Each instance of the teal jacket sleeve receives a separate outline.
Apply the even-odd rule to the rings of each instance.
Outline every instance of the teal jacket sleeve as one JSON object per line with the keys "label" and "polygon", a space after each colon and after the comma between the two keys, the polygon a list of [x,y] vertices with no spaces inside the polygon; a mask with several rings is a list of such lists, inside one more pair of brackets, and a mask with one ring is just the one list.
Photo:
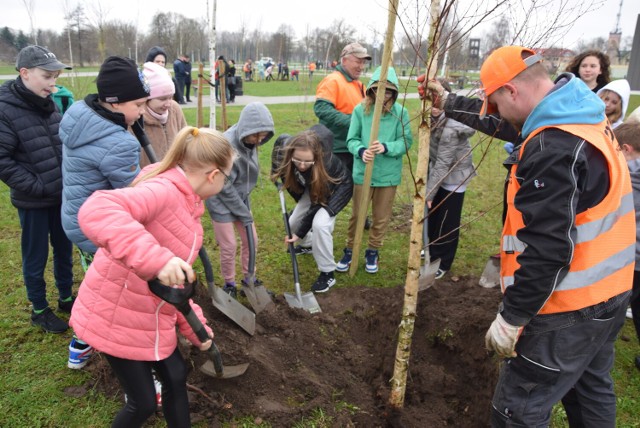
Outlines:
{"label": "teal jacket sleeve", "polygon": [[386,146],[387,150],[384,154],[384,156],[397,157],[405,154],[409,150],[412,145],[412,136],[410,124],[410,120],[408,112],[405,108],[401,108],[400,114],[401,119],[396,121],[396,139],[392,141],[380,141]]}
{"label": "teal jacket sleeve", "polygon": [[359,152],[362,148],[366,149],[368,146],[368,141],[366,145],[362,140],[362,135],[363,121],[362,110],[360,106],[357,106],[354,110],[351,116],[351,120],[347,137],[347,146],[350,153],[357,157],[359,156]]}

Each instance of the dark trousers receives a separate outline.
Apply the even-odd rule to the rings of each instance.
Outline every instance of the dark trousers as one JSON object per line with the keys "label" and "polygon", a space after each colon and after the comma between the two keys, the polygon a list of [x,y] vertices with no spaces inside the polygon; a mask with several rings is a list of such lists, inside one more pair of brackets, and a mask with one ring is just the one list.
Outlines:
{"label": "dark trousers", "polygon": [[183,92],[184,97],[186,98],[186,101],[190,101],[190,100],[191,80],[185,80],[185,88]]}
{"label": "dark trousers", "polygon": [[553,405],[562,399],[571,427],[602,428],[614,428],[616,423],[616,399],[610,374],[614,360],[614,342],[624,322],[630,291],[614,297],[608,301],[577,311],[535,316],[525,328],[516,345],[517,357],[504,359],[492,402],[491,427],[536,427],[549,425]]}
{"label": "dark trousers", "polygon": [[23,276],[29,300],[32,304],[34,310],[42,310],[48,307],[48,302],[46,296],[46,284],[44,278],[44,272],[49,256],[49,242],[53,249],[53,272],[60,299],[64,300],[70,297],[72,293],[73,278],[72,263],[72,244],[67,237],[61,225],[61,205],[48,208],[36,209],[26,209],[18,208],[18,213],[22,230],[21,243]]}
{"label": "dark trousers", "polygon": [[634,272],[632,294],[630,304],[632,311],[633,317],[633,321],[638,339],[640,342],[640,270],[635,270]]}
{"label": "dark trousers", "polygon": [[184,96],[185,79],[177,78],[176,79],[176,94],[179,103],[185,103]]}
{"label": "dark trousers", "polygon": [[431,260],[435,260],[440,259],[440,269],[449,271],[456,255],[459,239],[459,230],[464,197],[464,192],[459,193],[451,192],[441,187],[437,191],[432,203],[432,207],[429,211],[428,224],[429,247]]}
{"label": "dark trousers", "polygon": [[235,100],[235,95],[236,85],[228,85],[227,87],[228,97],[230,102],[234,102]]}
{"label": "dark trousers", "polygon": [[157,405],[152,370],[154,369],[162,385],[162,406],[165,419],[169,428],[186,428],[191,427],[186,383],[188,370],[180,351],[176,349],[168,358],[160,361],[139,361],[122,359],[104,353],[107,359],[127,396],[127,402],[117,415],[112,424],[112,428],[124,428],[141,427],[148,418],[156,411]]}
{"label": "dark trousers", "polygon": [[[215,95],[216,101],[220,102],[220,94],[219,90],[221,82],[220,80],[216,80],[215,83]],[[228,103],[229,100],[229,91],[227,88],[225,91],[225,98]]]}

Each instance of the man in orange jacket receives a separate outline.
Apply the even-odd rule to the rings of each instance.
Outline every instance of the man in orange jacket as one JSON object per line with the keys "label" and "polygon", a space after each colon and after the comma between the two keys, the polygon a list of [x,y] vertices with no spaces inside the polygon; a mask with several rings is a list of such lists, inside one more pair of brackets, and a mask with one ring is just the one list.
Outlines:
{"label": "man in orange jacket", "polygon": [[[483,64],[480,77],[482,83],[480,115],[476,117],[476,124],[505,121],[520,133],[508,180],[507,193],[507,210],[501,245],[501,284],[504,295],[499,311],[485,338],[487,348],[505,358],[492,402],[492,426],[548,426],[553,405],[562,399],[571,427],[615,427],[616,401],[610,371],[613,365],[615,339],[623,324],[630,293],[634,266],[635,220],[629,174],[604,113],[604,106],[579,79],[569,73],[561,74],[554,83],[549,78],[541,57],[531,50],[518,46],[507,46],[495,50]],[[443,97],[441,88],[430,84],[431,96],[442,107],[456,103],[456,96]]]}
{"label": "man in orange jacket", "polygon": [[314,106],[314,112],[321,123],[331,130],[334,136],[333,151],[343,162],[351,174],[353,167],[353,155],[348,151],[346,140],[351,120],[351,114],[356,105],[362,101],[365,95],[364,86],[359,80],[368,62],[371,58],[366,49],[358,43],[350,43],[342,50],[340,63],[333,72],[326,76],[319,84],[316,91],[316,100]]}

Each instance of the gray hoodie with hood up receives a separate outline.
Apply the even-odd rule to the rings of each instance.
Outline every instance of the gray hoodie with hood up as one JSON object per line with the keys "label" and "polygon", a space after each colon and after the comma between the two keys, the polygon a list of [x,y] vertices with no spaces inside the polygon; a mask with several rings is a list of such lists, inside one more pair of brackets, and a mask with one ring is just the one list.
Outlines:
{"label": "gray hoodie with hood up", "polygon": [[224,186],[220,193],[207,199],[206,206],[213,221],[224,223],[240,221],[246,226],[254,221],[250,210],[249,195],[256,185],[260,171],[256,146],[246,145],[242,142],[247,136],[258,133],[267,132],[268,136],[257,145],[262,145],[269,141],[274,135],[274,124],[271,114],[265,105],[258,102],[248,104],[242,111],[238,122],[226,131],[224,135],[237,152],[237,158],[229,175],[230,183]]}

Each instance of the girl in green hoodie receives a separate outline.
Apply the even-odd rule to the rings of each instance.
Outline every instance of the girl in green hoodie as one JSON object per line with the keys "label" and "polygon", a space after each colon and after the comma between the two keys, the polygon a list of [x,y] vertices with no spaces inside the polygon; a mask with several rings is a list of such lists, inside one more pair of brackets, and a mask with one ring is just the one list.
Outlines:
{"label": "girl in green hoodie", "polygon": [[353,195],[352,215],[349,222],[347,246],[344,250],[344,256],[337,265],[336,270],[340,272],[346,272],[351,262],[353,241],[355,236],[358,214],[361,209],[368,210],[368,205],[363,207],[360,203],[364,173],[367,163],[374,162],[370,193],[370,199],[372,207],[372,223],[369,234],[368,247],[365,253],[365,270],[369,273],[376,273],[378,269],[378,251],[382,244],[392,213],[393,202],[397,187],[401,182],[403,158],[412,143],[409,112],[397,101],[398,93],[398,79],[394,68],[388,68],[384,107],[379,129],[378,139],[370,144],[370,133],[373,121],[373,111],[380,78],[380,66],[374,72],[372,78],[367,87],[366,96],[362,103],[356,106],[352,114],[347,140],[348,149],[354,156],[353,172],[354,190]]}

